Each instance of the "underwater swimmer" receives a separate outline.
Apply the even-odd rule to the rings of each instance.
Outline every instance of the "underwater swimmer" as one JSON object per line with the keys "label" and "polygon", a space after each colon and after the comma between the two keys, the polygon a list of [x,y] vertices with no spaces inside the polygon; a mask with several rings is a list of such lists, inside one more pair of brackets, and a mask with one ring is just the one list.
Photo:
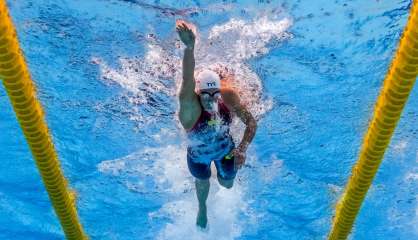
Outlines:
{"label": "underwater swimmer", "polygon": [[[189,142],[187,150],[187,161],[189,170],[195,178],[196,193],[199,203],[199,211],[197,217],[196,224],[205,229],[207,225],[206,201],[208,196],[210,184],[209,179],[211,175],[210,165],[213,160],[217,170],[217,177],[219,184],[226,188],[231,188],[238,170],[245,162],[247,149],[255,134],[257,125],[256,121],[252,115],[240,101],[238,94],[232,89],[221,85],[221,78],[218,73],[209,69],[205,69],[195,73],[195,67],[194,50],[196,34],[194,25],[179,19],[176,23],[176,30],[181,40],[185,45],[183,61],[183,78],[179,95],[180,106],[179,119],[187,134]],[[237,116],[247,125],[241,143],[236,148],[229,131],[233,116]]]}

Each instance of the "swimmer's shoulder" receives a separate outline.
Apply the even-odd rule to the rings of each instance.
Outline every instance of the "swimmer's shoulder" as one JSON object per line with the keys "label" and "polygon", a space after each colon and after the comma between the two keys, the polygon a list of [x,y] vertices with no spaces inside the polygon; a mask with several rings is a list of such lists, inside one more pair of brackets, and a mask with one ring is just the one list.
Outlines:
{"label": "swimmer's shoulder", "polygon": [[228,108],[228,109],[233,110],[239,105],[240,105],[240,99],[238,94],[234,89],[230,88],[222,88],[221,90],[221,94],[223,101]]}

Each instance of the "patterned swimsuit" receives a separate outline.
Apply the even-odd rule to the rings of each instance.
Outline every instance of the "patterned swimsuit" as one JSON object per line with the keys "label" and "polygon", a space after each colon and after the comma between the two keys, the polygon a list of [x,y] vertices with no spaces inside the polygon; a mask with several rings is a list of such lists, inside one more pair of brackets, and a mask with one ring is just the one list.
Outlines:
{"label": "patterned swimsuit", "polygon": [[229,132],[229,125],[231,124],[232,118],[231,113],[223,102],[219,100],[218,105],[219,110],[217,116],[213,116],[208,112],[203,110],[199,118],[195,124],[187,133],[189,142],[187,150],[187,159],[189,169],[193,176],[200,179],[205,179],[209,178],[211,174],[210,169],[211,162],[214,161],[219,177],[226,179],[233,179],[237,173],[234,169],[234,160],[232,156],[228,156],[235,146],[232,138]]}

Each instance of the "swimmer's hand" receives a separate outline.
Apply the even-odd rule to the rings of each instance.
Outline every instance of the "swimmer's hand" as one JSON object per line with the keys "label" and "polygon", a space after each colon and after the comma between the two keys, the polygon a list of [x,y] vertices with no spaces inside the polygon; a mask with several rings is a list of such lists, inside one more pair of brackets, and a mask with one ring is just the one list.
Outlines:
{"label": "swimmer's hand", "polygon": [[191,24],[189,24],[182,20],[177,20],[176,23],[176,30],[182,42],[189,48],[194,48],[195,43],[195,39],[196,37]]}
{"label": "swimmer's hand", "polygon": [[234,165],[236,170],[241,169],[241,168],[244,164],[246,159],[246,152],[245,150],[238,147],[238,148],[233,149],[233,151],[231,152],[234,157]]}

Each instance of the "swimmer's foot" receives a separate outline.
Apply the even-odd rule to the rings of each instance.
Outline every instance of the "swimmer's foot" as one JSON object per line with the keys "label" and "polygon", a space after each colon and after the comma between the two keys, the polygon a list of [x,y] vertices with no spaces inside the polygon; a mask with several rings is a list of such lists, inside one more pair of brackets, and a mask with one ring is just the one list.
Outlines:
{"label": "swimmer's foot", "polygon": [[204,229],[207,227],[207,210],[206,205],[201,205],[203,206],[199,206],[199,209],[196,221],[196,225]]}

